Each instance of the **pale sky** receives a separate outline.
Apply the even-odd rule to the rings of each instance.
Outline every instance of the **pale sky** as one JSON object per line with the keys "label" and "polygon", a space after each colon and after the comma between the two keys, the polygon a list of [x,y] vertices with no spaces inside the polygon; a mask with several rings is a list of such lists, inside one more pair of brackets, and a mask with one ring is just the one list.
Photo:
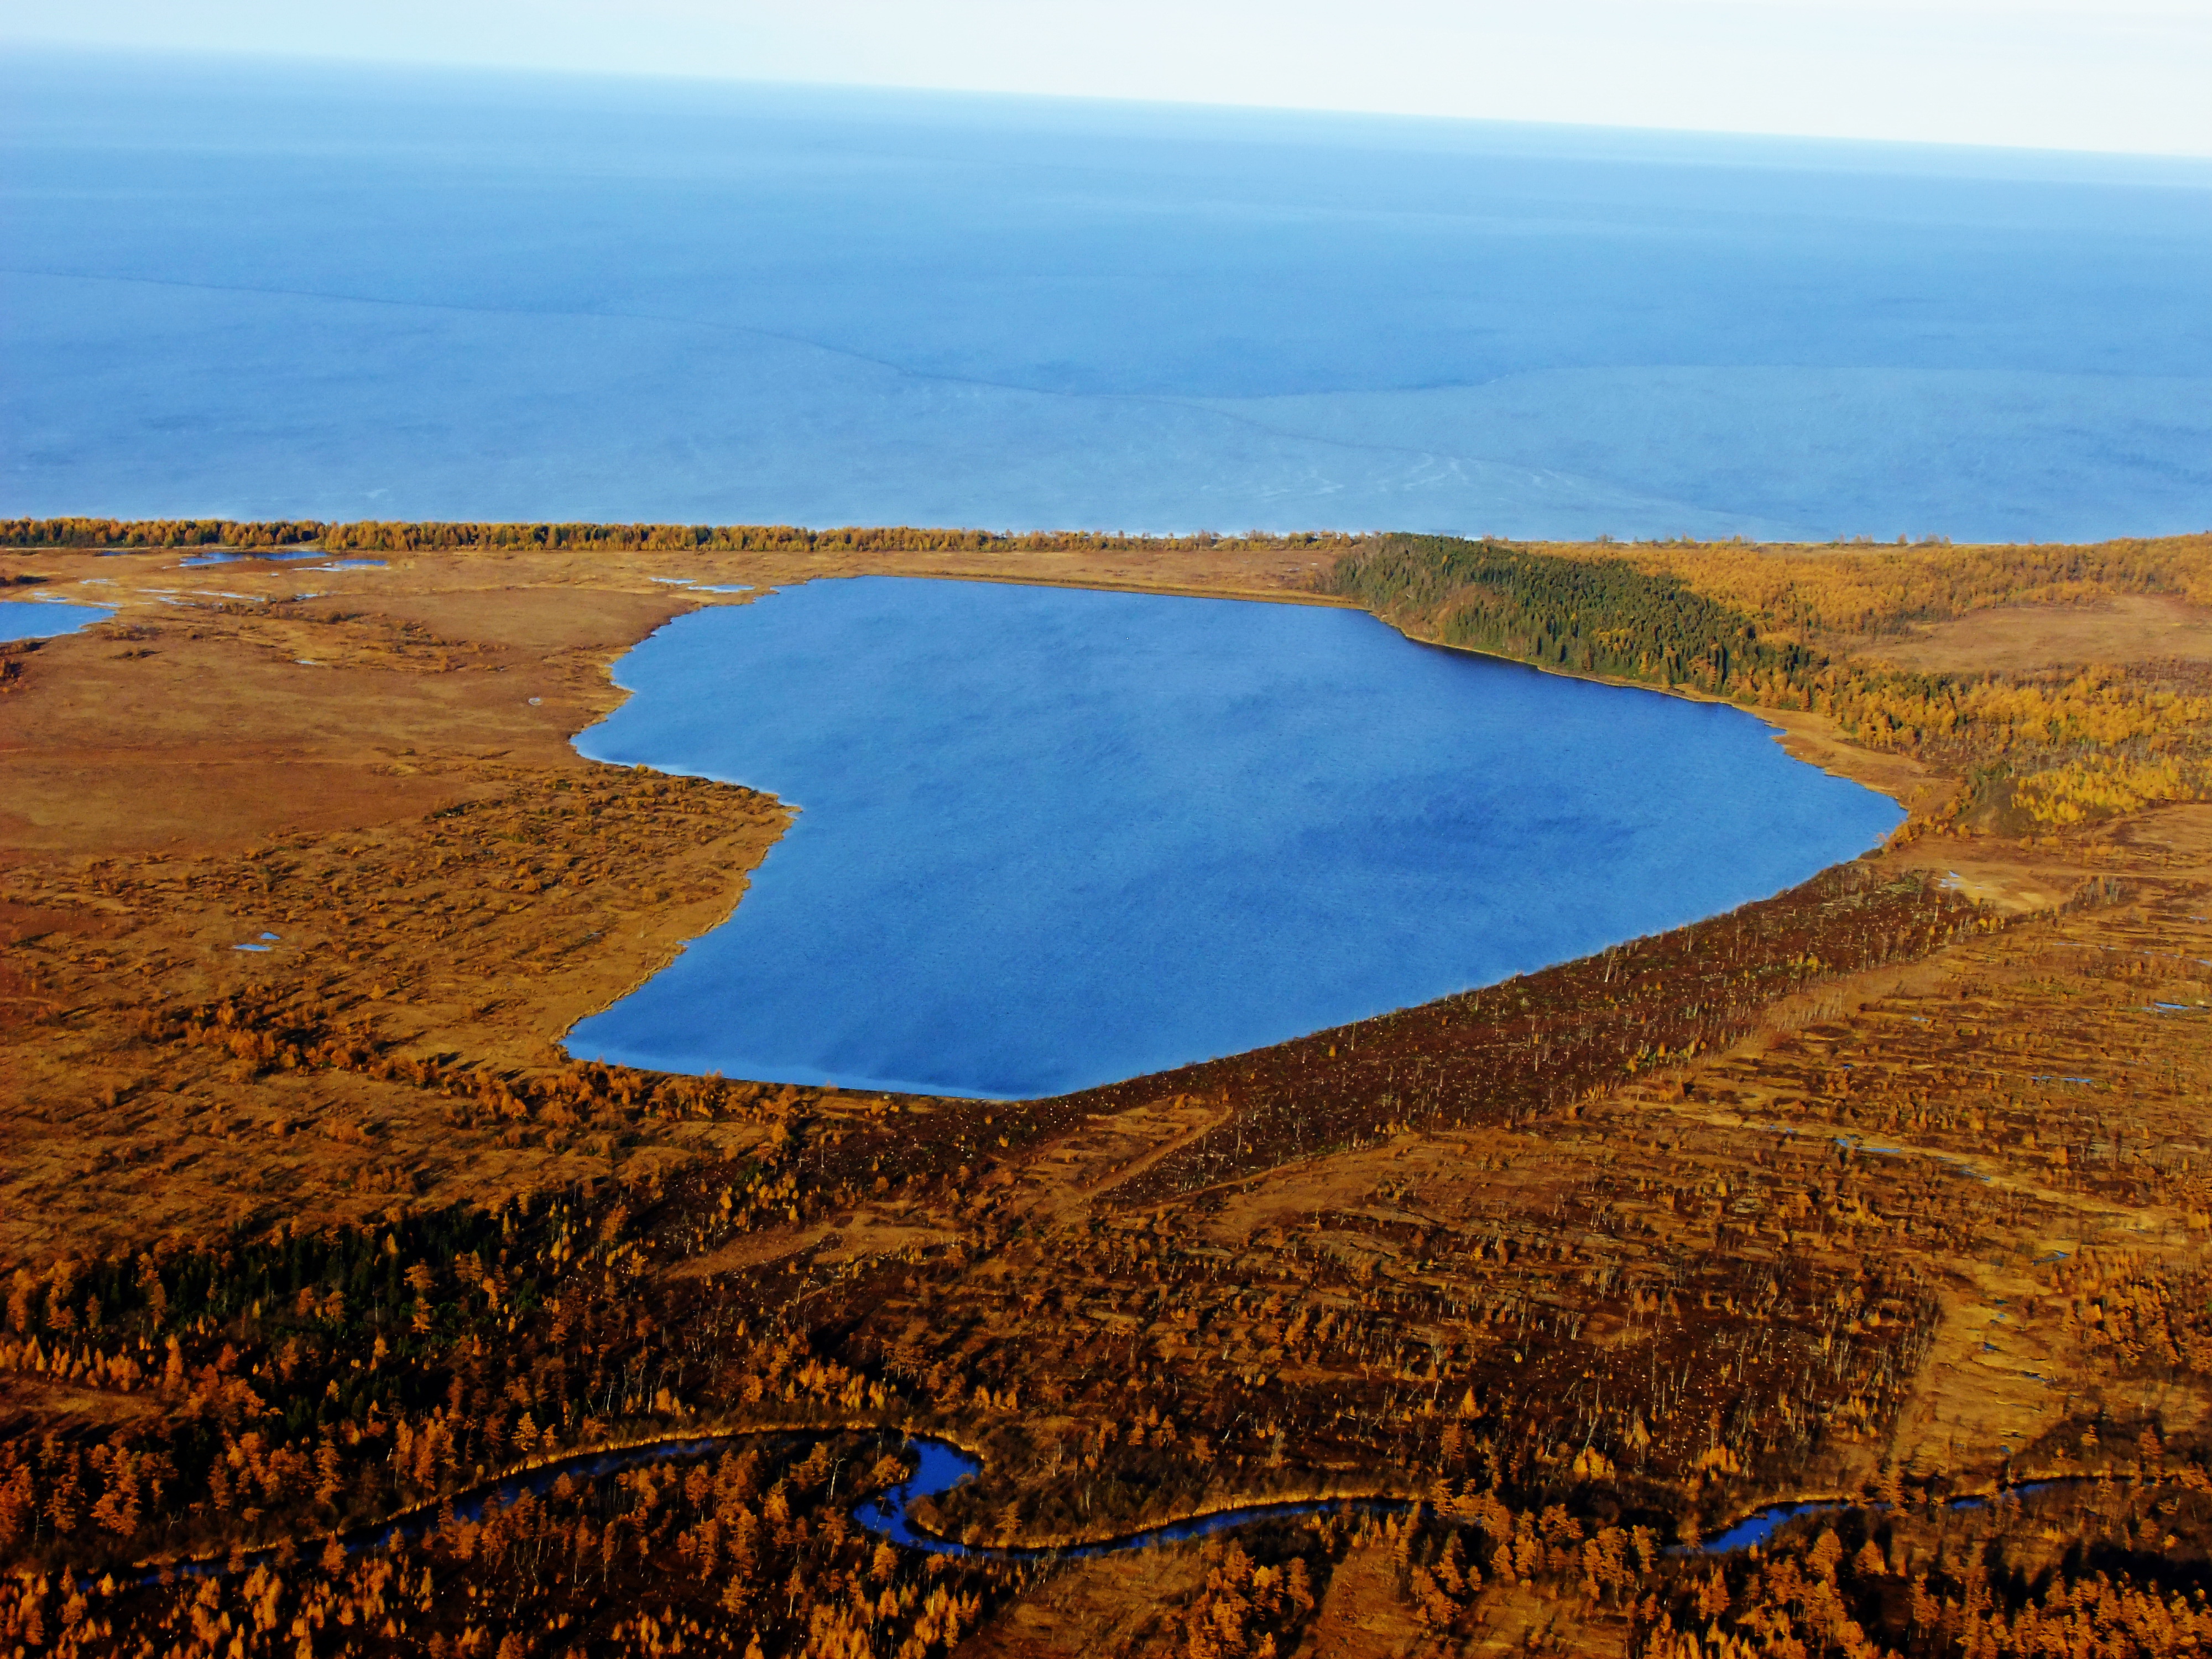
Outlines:
{"label": "pale sky", "polygon": [[2212,0],[0,0],[0,41],[278,53],[363,60],[927,88],[1702,130],[2212,156]]}

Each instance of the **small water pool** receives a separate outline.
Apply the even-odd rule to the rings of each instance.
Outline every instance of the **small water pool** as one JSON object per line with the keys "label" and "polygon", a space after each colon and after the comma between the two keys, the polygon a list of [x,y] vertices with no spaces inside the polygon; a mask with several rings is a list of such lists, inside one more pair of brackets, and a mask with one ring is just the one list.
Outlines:
{"label": "small water pool", "polygon": [[214,550],[192,555],[182,560],[180,568],[202,568],[243,562],[289,562],[325,556],[325,550],[317,547],[282,550],[247,551],[228,550]]}
{"label": "small water pool", "polygon": [[60,636],[106,620],[116,614],[112,608],[52,600],[0,601],[0,641]]}
{"label": "small water pool", "polygon": [[721,594],[744,593],[756,591],[751,585],[720,585],[703,584],[696,579],[656,576],[647,579],[657,584],[684,588],[693,592]]}

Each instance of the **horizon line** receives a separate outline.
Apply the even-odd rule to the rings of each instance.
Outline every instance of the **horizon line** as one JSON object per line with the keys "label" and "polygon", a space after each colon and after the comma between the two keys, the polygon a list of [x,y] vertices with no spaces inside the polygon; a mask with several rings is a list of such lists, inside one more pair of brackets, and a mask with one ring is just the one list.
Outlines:
{"label": "horizon line", "polygon": [[1375,108],[1357,105],[1279,104],[1253,100],[1149,97],[1124,94],[1019,90],[990,86],[956,87],[911,82],[744,76],[669,68],[595,68],[501,63],[480,59],[346,55],[276,48],[115,44],[22,35],[0,30],[0,63],[16,54],[141,60],[187,59],[206,64],[291,65],[362,74],[412,73],[429,76],[493,76],[515,81],[892,95],[928,100],[979,100],[1066,108],[1248,116],[1301,117],[1425,127],[1784,143],[1891,153],[1935,152],[1996,158],[2202,165],[2212,185],[2212,143],[2203,149],[2150,150],[2105,147],[2069,147],[2003,141],[1887,137],[1802,130],[1608,122]]}

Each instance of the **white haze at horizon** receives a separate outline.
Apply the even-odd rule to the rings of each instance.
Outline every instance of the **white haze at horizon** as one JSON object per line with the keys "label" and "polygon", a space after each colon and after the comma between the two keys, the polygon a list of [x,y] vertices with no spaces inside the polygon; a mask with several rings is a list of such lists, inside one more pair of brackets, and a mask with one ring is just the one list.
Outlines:
{"label": "white haze at horizon", "polygon": [[184,7],[166,0],[0,0],[0,40],[139,49],[248,52],[383,62],[995,92],[1670,129],[2202,155],[2212,153],[2212,5],[2200,0],[200,0]]}

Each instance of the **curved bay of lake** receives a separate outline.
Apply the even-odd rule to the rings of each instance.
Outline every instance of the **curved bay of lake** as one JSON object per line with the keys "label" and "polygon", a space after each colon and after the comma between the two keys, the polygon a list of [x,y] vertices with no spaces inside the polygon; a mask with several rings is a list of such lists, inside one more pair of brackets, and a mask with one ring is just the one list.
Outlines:
{"label": "curved bay of lake", "polygon": [[1508,977],[1762,898],[1877,844],[1903,817],[1890,799],[1786,757],[1765,724],[1738,709],[1547,675],[1513,664],[1413,644],[1366,613],[1323,607],[872,576],[818,581],[680,618],[626,655],[615,673],[632,698],[575,744],[588,757],[750,785],[800,809],[733,914],[632,994],[571,1030],[571,1053],[637,1067],[900,1091],[1009,1098],[1058,1093],[1269,1043]]}

